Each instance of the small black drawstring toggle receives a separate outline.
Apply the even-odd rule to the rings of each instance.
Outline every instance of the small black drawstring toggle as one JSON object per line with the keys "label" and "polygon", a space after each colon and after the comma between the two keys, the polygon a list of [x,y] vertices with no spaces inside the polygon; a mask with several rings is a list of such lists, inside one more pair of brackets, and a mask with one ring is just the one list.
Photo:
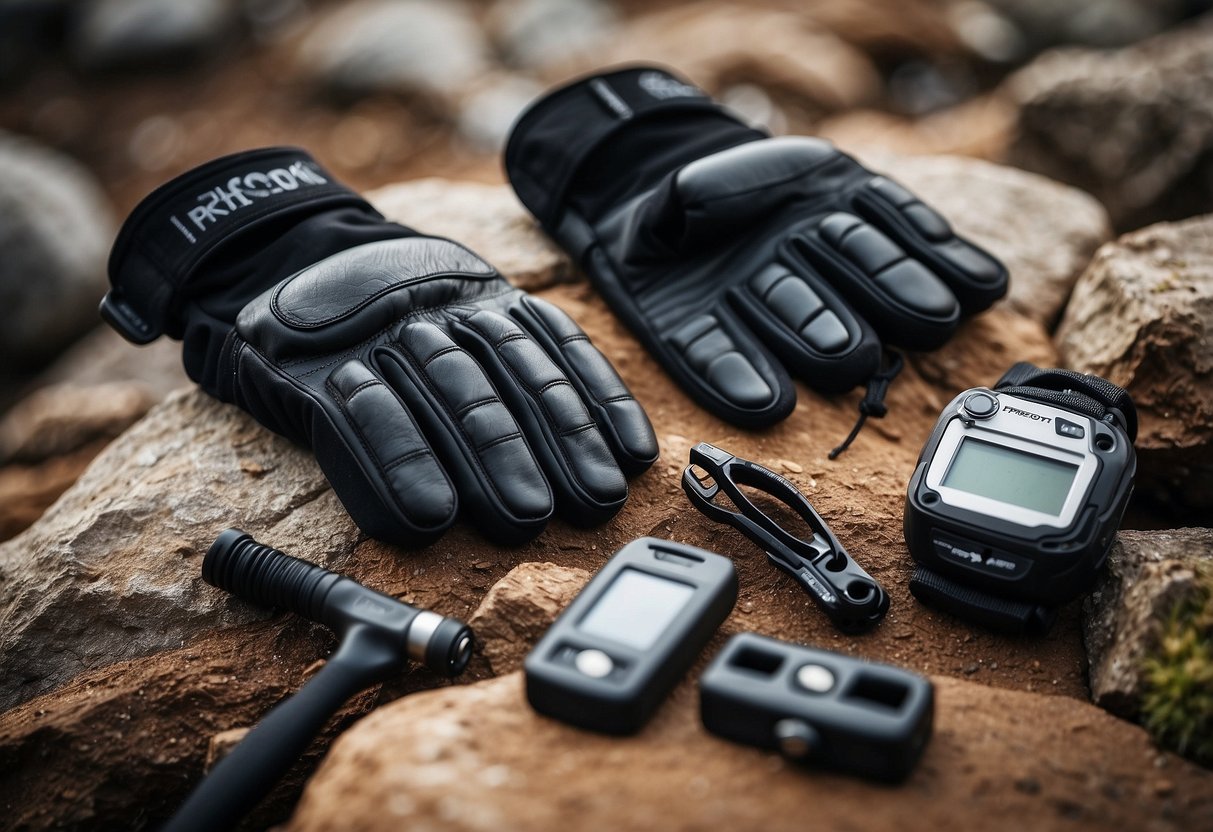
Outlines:
{"label": "small black drawstring toggle", "polygon": [[834,460],[849,447],[861,430],[869,416],[882,419],[887,413],[887,408],[884,402],[890,384],[903,368],[904,360],[901,354],[893,350],[885,350],[882,354],[881,369],[868,380],[865,396],[859,404],[859,417],[846,439],[829,453],[828,458]]}

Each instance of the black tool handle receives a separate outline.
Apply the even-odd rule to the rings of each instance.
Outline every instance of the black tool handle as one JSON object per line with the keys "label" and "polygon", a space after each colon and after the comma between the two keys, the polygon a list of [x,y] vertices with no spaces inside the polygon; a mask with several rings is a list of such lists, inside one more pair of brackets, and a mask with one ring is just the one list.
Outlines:
{"label": "black tool handle", "polygon": [[356,672],[335,656],[294,695],[273,708],[262,720],[213,770],[185,801],[171,820],[162,828],[162,832],[209,832],[230,829],[256,805],[300,756],[332,715],[352,696],[373,682],[365,673]]}
{"label": "black tool handle", "polygon": [[237,529],[228,529],[219,535],[209,549],[202,565],[202,577],[208,583],[254,604],[292,611],[314,621],[322,621],[324,600],[328,592],[343,577],[319,566],[288,555],[270,546],[259,543],[249,535]]}

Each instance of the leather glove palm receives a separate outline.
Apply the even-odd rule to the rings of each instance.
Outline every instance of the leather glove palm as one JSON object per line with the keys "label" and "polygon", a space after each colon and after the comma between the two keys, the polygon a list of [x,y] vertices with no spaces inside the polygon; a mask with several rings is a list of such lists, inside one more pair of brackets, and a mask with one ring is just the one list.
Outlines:
{"label": "leather glove palm", "polygon": [[624,474],[637,474],[654,461],[658,449],[647,417],[608,362],[564,312],[509,285],[495,269],[459,244],[388,222],[360,197],[337,183],[301,150],[273,148],[221,158],[175,179],[145,199],[124,225],[110,259],[112,289],[101,306],[104,317],[129,339],[143,344],[165,333],[183,340],[186,371],[208,392],[247,411],[263,425],[313,449],[333,488],[361,529],[380,539],[407,544],[426,543],[451,525],[461,504],[486,534],[502,542],[518,542],[539,533],[556,507],[576,523],[601,523],[622,507],[628,491]]}
{"label": "leather glove palm", "polygon": [[752,428],[769,425],[789,415],[796,399],[788,371],[822,392],[841,392],[880,376],[881,343],[913,349],[937,348],[955,330],[962,316],[984,309],[1006,292],[1007,272],[994,257],[956,236],[943,218],[895,182],[871,172],[823,140],[800,137],[773,138],[740,122],[699,90],[659,68],[634,67],[582,79],[539,99],[516,123],[506,150],[505,168],[520,199],[587,272],[607,301],[660,363],[700,405],[734,423]]}

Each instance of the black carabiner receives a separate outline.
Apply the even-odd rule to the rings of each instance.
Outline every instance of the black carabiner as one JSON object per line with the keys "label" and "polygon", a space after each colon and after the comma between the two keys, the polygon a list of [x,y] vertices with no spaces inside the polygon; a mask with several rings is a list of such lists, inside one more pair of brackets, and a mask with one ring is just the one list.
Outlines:
{"label": "black carabiner", "polygon": [[[710,519],[733,526],[765,551],[771,563],[791,575],[818,604],[839,629],[848,632],[859,632],[872,628],[883,619],[889,604],[888,595],[877,581],[856,564],[803,494],[787,479],[757,463],[737,457],[708,443],[700,443],[690,450],[690,465],[683,471],[682,486],[693,506]],[[811,537],[802,539],[783,528],[751,501],[738,485],[753,487],[778,500],[793,511],[807,524]],[[735,505],[737,510],[716,503],[715,498],[722,493]],[[693,470],[699,467],[712,482],[701,480]]]}

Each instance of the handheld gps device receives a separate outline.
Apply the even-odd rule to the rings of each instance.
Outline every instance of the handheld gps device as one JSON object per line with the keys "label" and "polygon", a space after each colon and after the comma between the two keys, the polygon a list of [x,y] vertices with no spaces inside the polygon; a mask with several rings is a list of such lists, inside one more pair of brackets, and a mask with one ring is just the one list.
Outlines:
{"label": "handheld gps device", "polygon": [[701,717],[706,730],[731,741],[777,750],[791,760],[885,781],[900,781],[911,771],[927,744],[933,725],[933,687],[927,679],[892,665],[869,663],[832,652],[806,647],[744,632],[731,638],[700,678]]}
{"label": "handheld gps device", "polygon": [[1137,427],[1136,411],[1126,391],[1099,377],[1020,363],[1011,368],[994,387],[965,390],[947,405],[923,449],[908,488],[904,517],[905,540],[918,566],[909,586],[913,594],[925,603],[992,628],[1012,633],[1041,634],[1050,628],[1057,606],[1088,590],[1105,559],[1131,493],[1136,466],[1133,444]]}
{"label": "handheld gps device", "polygon": [[536,711],[583,728],[614,734],[629,734],[639,730],[686,671],[732,609],[737,598],[738,584],[733,564],[728,558],[690,546],[645,536],[628,544],[609,560],[550,627],[524,662],[527,698]]}

